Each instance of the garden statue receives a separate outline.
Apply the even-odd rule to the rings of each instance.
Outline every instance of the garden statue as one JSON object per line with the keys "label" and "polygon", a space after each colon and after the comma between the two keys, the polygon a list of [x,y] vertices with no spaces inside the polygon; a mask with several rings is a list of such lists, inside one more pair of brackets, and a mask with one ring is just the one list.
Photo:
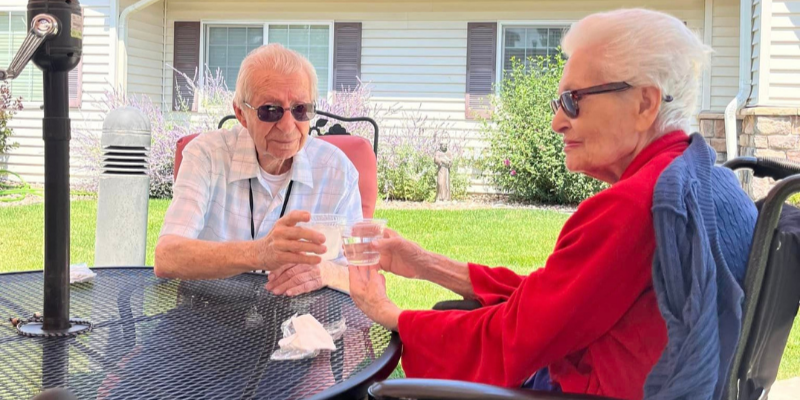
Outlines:
{"label": "garden statue", "polygon": [[452,156],[447,153],[447,143],[443,141],[440,144],[439,150],[435,153],[434,162],[438,168],[437,179],[437,192],[436,201],[451,201],[450,182],[450,172],[449,170],[452,164]]}

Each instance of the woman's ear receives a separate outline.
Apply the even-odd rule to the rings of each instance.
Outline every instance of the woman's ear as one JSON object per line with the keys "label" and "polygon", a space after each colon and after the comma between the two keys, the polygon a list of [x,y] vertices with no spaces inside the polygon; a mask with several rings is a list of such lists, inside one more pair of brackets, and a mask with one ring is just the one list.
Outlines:
{"label": "woman's ear", "polygon": [[639,108],[637,121],[636,125],[637,131],[648,131],[655,121],[658,115],[662,101],[662,97],[661,90],[655,87],[640,87]]}

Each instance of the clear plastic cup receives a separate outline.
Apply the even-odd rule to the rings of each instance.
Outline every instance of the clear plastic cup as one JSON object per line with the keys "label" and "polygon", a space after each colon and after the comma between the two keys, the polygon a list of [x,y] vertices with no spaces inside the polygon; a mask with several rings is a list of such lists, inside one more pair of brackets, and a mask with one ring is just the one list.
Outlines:
{"label": "clear plastic cup", "polygon": [[325,240],[326,252],[319,256],[324,260],[333,260],[339,257],[342,247],[342,232],[346,225],[346,217],[342,215],[332,214],[312,214],[309,222],[298,223],[297,226],[314,230],[325,235]]}
{"label": "clear plastic cup", "polygon": [[384,219],[364,219],[363,221],[350,225],[346,226],[342,232],[342,240],[344,253],[349,265],[358,266],[374,265],[378,263],[380,258],[379,252],[371,248],[371,242],[382,238],[384,229],[388,221]]}

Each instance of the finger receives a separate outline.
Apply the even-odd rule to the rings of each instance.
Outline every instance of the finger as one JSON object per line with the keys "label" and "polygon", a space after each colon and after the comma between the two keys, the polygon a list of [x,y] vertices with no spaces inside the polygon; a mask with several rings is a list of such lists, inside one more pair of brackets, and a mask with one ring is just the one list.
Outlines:
{"label": "finger", "polygon": [[321,244],[325,243],[325,235],[312,229],[301,227],[291,226],[293,227],[284,227],[274,232],[274,240],[292,240],[296,241],[303,240],[317,244]]}
{"label": "finger", "polygon": [[302,270],[302,264],[288,264],[276,271],[278,273],[271,273],[267,285],[267,289],[271,290],[292,277]]}
{"label": "finger", "polygon": [[403,243],[404,239],[397,237],[391,238],[380,239],[373,241],[369,243],[372,248],[376,250],[383,251],[391,251]]}
{"label": "finger", "polygon": [[383,233],[383,237],[386,238],[401,238],[401,236],[395,231],[387,227],[388,228],[384,228]]}
{"label": "finger", "polygon": [[309,255],[300,253],[284,252],[278,252],[277,259],[282,263],[303,264],[316,265],[322,262],[321,257],[314,255]]}
{"label": "finger", "polygon": [[279,252],[293,253],[306,254],[304,253],[323,254],[327,251],[326,246],[309,242],[294,241],[288,240],[276,240],[273,244],[273,248]]}
{"label": "finger", "polygon": [[294,296],[310,292],[319,289],[323,286],[321,280],[322,279],[315,279],[306,282],[299,286],[290,289],[286,291],[286,296]]}
{"label": "finger", "polygon": [[313,271],[307,271],[306,272],[300,273],[285,281],[276,287],[273,291],[274,294],[278,295],[282,294],[286,292],[290,289],[296,287],[301,286],[307,282],[317,280],[318,273],[316,277]]}
{"label": "finger", "polygon": [[275,225],[290,226],[294,226],[298,223],[303,222],[309,222],[311,216],[309,212],[300,210],[292,211],[277,221]]}

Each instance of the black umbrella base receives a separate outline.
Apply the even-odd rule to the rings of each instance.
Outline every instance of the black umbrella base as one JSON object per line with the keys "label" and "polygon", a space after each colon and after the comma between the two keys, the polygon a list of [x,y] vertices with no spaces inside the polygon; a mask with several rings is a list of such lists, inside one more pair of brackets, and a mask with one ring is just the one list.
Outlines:
{"label": "black umbrella base", "polygon": [[44,330],[43,326],[43,322],[31,320],[29,321],[20,321],[17,326],[17,330],[20,335],[31,337],[73,337],[92,330],[92,324],[88,320],[76,319],[71,319],[69,328],[61,330]]}

